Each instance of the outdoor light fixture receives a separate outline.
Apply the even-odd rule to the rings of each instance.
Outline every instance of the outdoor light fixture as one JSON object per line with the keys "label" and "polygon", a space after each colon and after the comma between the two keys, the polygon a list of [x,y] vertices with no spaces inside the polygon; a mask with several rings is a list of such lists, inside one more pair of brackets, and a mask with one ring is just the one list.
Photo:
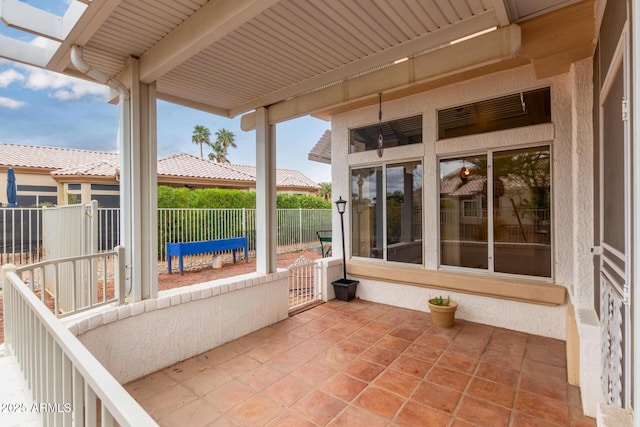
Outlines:
{"label": "outdoor light fixture", "polygon": [[345,301],[349,301],[355,297],[356,289],[358,282],[359,281],[347,279],[346,272],[346,256],[345,247],[344,224],[344,220],[343,218],[346,208],[347,201],[340,196],[338,200],[335,202],[341,221],[341,229],[342,235],[341,235],[343,266],[343,278],[332,282],[337,299]]}
{"label": "outdoor light fixture", "polygon": [[462,182],[462,183],[466,183],[468,180],[471,173],[470,169],[466,168],[466,166],[463,166],[460,171],[459,175]]}
{"label": "outdoor light fixture", "polygon": [[339,214],[343,215],[345,211],[347,201],[342,199],[340,195],[340,197],[339,200],[335,202]]}
{"label": "outdoor light fixture", "polygon": [[377,143],[377,151],[378,157],[382,158],[383,152],[383,148],[384,140],[382,128],[382,111],[381,107],[382,99],[382,92],[380,92],[379,95],[379,125],[377,133],[378,140]]}

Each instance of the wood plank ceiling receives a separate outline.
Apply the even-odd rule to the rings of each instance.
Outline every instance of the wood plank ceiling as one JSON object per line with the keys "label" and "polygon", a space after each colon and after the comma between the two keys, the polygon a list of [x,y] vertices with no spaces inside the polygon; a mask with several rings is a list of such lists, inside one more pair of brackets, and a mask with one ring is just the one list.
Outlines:
{"label": "wood plank ceiling", "polygon": [[[235,116],[262,106],[271,105],[414,55],[490,27],[502,27],[520,19],[518,8],[534,16],[536,0],[371,0],[93,0],[47,69],[78,75],[65,56],[72,43],[83,45],[85,61],[115,78],[120,74],[130,56],[140,59],[141,79],[148,83],[155,80],[159,98],[228,116]],[[576,2],[572,0],[544,0],[539,13]]]}

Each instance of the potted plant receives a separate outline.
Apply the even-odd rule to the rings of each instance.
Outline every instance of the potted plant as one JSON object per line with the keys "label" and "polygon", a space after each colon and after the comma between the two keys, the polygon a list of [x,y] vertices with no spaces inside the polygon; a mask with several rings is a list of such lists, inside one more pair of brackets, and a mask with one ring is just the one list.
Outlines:
{"label": "potted plant", "polygon": [[455,315],[458,305],[456,302],[447,297],[446,299],[441,296],[437,296],[428,300],[431,317],[433,325],[448,328],[453,327],[454,323]]}

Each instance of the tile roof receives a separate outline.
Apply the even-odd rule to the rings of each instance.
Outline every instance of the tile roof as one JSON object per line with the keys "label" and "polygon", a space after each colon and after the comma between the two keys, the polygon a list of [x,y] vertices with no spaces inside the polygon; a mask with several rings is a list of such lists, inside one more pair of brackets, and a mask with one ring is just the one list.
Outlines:
{"label": "tile roof", "polygon": [[32,146],[6,143],[0,144],[0,165],[11,167],[28,167],[33,168],[56,169],[66,168],[72,165],[79,165],[97,162],[105,160],[112,161],[117,163],[119,158],[117,153],[104,152],[54,147]]}
{"label": "tile roof", "polygon": [[324,163],[331,164],[331,130],[326,130],[316,144],[308,154],[308,159],[314,161]]}
{"label": "tile roof", "polygon": [[[57,169],[50,173],[53,177],[72,176],[116,176],[119,172],[119,154],[75,149],[9,144],[0,144],[0,165],[12,167],[17,166],[48,169]],[[179,177],[250,182],[256,182],[256,167],[252,166],[217,163],[185,153],[178,153],[158,160],[157,169],[158,175]],[[315,189],[319,186],[306,176],[297,170],[277,169],[276,174],[277,186]]]}

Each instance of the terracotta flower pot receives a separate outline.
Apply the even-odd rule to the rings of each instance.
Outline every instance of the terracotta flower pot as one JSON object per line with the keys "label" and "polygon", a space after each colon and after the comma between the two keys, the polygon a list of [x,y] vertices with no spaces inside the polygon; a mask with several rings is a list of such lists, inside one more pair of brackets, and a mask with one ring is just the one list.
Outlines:
{"label": "terracotta flower pot", "polygon": [[429,300],[429,307],[431,315],[432,324],[436,326],[448,328],[453,327],[455,320],[455,313],[457,309],[458,305],[454,300],[450,300],[449,305],[435,305],[431,303],[431,300]]}

